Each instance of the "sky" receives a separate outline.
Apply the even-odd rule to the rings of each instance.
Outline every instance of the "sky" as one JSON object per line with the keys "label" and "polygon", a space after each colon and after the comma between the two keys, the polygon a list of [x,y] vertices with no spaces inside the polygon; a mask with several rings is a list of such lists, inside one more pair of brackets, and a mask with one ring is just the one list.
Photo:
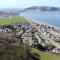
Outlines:
{"label": "sky", "polygon": [[25,8],[33,6],[51,6],[60,7],[60,0],[0,0],[0,8]]}

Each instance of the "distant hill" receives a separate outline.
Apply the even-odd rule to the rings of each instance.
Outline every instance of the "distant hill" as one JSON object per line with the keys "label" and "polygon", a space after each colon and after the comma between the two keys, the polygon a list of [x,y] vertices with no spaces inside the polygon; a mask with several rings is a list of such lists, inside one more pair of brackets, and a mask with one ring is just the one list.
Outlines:
{"label": "distant hill", "polygon": [[14,16],[19,15],[19,13],[20,13],[22,9],[18,8],[2,8],[4,9],[0,9],[0,16],[6,15],[7,16],[11,15]]}
{"label": "distant hill", "polygon": [[34,10],[46,11],[60,11],[60,8],[59,7],[55,7],[45,6],[34,6],[26,8],[25,7],[24,11],[31,10],[36,11]]}

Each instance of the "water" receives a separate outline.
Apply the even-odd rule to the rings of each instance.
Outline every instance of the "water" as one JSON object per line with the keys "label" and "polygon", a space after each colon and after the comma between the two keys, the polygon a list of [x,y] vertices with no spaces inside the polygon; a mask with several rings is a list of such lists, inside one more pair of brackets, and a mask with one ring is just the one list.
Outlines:
{"label": "water", "polygon": [[22,15],[28,18],[30,18],[37,21],[47,23],[50,25],[57,27],[59,27],[60,29],[60,11],[29,11],[21,13]]}

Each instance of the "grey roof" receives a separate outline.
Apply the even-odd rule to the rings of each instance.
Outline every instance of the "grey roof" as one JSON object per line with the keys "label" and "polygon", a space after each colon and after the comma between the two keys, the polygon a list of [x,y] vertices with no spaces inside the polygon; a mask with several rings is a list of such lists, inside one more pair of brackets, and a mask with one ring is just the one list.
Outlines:
{"label": "grey roof", "polygon": [[1,29],[0,27],[0,32],[3,32],[4,30],[5,29]]}
{"label": "grey roof", "polygon": [[18,31],[20,32],[16,32],[16,35],[22,35],[23,33],[23,31]]}

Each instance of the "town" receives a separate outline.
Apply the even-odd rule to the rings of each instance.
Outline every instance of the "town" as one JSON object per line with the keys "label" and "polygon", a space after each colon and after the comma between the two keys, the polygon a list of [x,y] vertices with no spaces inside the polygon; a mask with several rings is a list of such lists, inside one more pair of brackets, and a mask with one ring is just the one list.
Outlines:
{"label": "town", "polygon": [[14,34],[19,40],[19,44],[23,44],[28,45],[33,48],[36,48],[42,51],[45,51],[53,53],[58,53],[59,55],[60,51],[60,42],[59,44],[60,40],[60,35],[59,31],[60,33],[60,29],[57,29],[53,27],[47,26],[49,25],[40,24],[36,22],[30,21],[26,21],[28,22],[20,22],[13,24],[15,25],[10,24],[6,25],[0,25],[0,34],[4,35],[9,34],[9,35]]}

